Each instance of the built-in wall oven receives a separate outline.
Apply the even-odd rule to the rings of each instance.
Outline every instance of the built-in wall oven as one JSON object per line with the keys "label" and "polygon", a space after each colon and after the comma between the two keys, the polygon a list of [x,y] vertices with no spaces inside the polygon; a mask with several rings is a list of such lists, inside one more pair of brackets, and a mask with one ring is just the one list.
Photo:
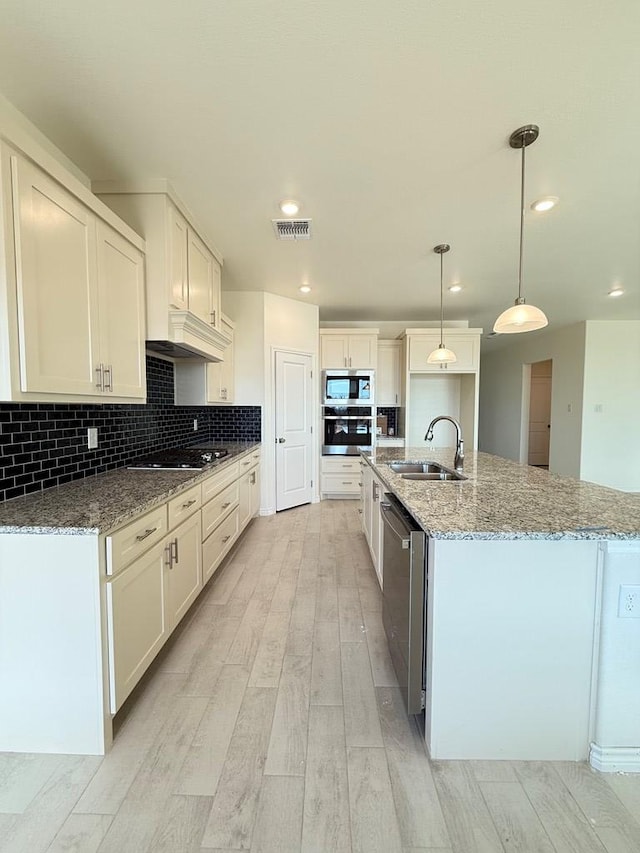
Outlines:
{"label": "built-in wall oven", "polygon": [[380,506],[383,523],[383,568],[384,576],[383,599],[383,623],[388,642],[391,657],[407,712],[413,715],[420,715],[425,707],[426,641],[426,591],[427,583],[426,560],[426,534],[392,494],[386,492]]}
{"label": "built-in wall oven", "polygon": [[323,434],[322,455],[358,455],[361,451],[368,452],[372,450],[374,438],[374,423],[373,408],[369,406],[323,406]]}

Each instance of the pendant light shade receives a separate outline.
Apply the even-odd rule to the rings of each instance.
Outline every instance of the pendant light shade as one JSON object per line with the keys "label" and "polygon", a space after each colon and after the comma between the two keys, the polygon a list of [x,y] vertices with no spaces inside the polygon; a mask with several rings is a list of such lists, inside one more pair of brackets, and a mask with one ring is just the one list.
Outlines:
{"label": "pendant light shade", "polygon": [[539,128],[535,125],[528,125],[520,128],[512,133],[509,141],[511,148],[520,148],[522,152],[521,169],[520,239],[518,286],[518,296],[513,307],[506,310],[498,317],[492,330],[499,334],[512,334],[526,332],[543,328],[548,325],[548,320],[543,311],[533,305],[527,305],[522,294],[523,251],[524,237],[524,206],[525,184],[525,148],[536,140],[539,134]]}
{"label": "pendant light shade", "polygon": [[434,364],[446,364],[457,362],[457,357],[453,351],[444,347],[443,334],[443,254],[450,250],[450,244],[441,244],[433,248],[434,252],[440,255],[440,343],[438,347],[430,353],[427,359],[427,363]]}

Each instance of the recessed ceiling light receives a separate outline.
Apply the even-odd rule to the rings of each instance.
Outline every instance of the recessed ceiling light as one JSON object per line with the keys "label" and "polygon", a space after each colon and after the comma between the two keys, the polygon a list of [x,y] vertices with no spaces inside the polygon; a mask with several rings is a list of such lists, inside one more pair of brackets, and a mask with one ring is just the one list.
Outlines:
{"label": "recessed ceiling light", "polygon": [[545,212],[551,209],[557,205],[559,198],[554,196],[548,196],[534,201],[531,205],[531,209],[537,212]]}
{"label": "recessed ceiling light", "polygon": [[454,293],[459,293],[462,289],[462,285],[458,283],[457,283],[450,285],[448,288],[449,292]]}
{"label": "recessed ceiling light", "polygon": [[615,287],[607,293],[611,297],[618,297],[624,294],[624,290],[620,287]]}
{"label": "recessed ceiling light", "polygon": [[295,200],[291,199],[287,199],[280,203],[280,209],[283,214],[290,216],[296,215],[299,210],[299,204]]}
{"label": "recessed ceiling light", "polygon": [[303,285],[299,287],[300,292],[307,294],[306,293],[312,292],[311,291],[311,287],[307,285]]}

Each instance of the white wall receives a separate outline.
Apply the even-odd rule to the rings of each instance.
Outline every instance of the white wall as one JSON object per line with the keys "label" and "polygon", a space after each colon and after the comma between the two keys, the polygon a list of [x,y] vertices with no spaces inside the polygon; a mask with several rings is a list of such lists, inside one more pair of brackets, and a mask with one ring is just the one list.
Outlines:
{"label": "white wall", "polygon": [[[314,373],[318,377],[319,313],[318,306],[264,292],[223,292],[224,312],[235,322],[235,405],[261,405],[262,412],[261,514],[275,513],[276,497],[275,464],[274,349],[292,350],[311,354]],[[313,480],[318,484],[317,453],[313,455]],[[314,398],[314,420],[317,420],[317,382]]]}
{"label": "white wall", "polygon": [[640,321],[587,321],[586,326],[586,339],[581,466],[581,479],[624,490],[640,492],[640,442],[637,434],[640,421]]}
{"label": "white wall", "polygon": [[551,417],[550,471],[580,478],[583,393],[586,326],[584,322],[561,328],[517,336],[515,340],[495,351],[482,355],[480,377],[480,416],[479,449],[515,460],[520,458],[521,429],[528,430],[528,423],[522,423],[523,366],[548,359],[553,361]]}

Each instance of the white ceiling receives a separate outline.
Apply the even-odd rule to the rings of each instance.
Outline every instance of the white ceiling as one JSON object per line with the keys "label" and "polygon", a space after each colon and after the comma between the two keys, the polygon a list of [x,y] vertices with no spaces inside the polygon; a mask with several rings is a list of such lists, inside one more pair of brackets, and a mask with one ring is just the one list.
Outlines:
{"label": "white ceiling", "polygon": [[[549,193],[561,197],[559,207],[545,215],[528,213],[525,231],[525,297],[545,311],[554,327],[584,319],[640,319],[640,50],[640,4],[635,0],[542,0],[526,4],[505,0],[298,0],[289,3],[272,0],[54,0],[3,0],[0,27],[0,90],[94,180],[168,178],[225,256],[224,289],[267,290],[299,299],[299,284],[308,282],[324,320],[434,319],[439,310],[439,260],[431,248],[442,241],[453,247],[445,259],[445,283],[460,279],[465,289],[455,297],[445,292],[445,316],[491,330],[495,317],[515,299],[517,288],[520,153],[508,147],[509,133],[526,122],[540,125],[540,139],[527,150],[527,202]],[[308,242],[276,242],[271,224],[286,196],[301,201],[300,216],[313,218],[313,239]],[[627,289],[617,301],[606,295],[614,283]]]}

